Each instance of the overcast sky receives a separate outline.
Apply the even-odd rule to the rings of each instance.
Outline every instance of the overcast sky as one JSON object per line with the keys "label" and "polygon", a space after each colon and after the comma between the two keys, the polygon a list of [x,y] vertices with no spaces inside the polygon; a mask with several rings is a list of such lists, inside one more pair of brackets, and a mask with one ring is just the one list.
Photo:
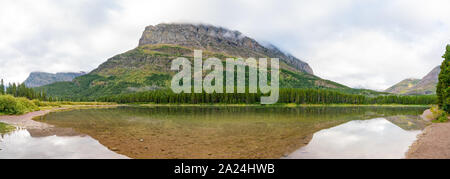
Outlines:
{"label": "overcast sky", "polygon": [[9,82],[23,82],[31,71],[57,72],[74,71],[91,71],[108,58],[136,47],[145,26],[173,22],[206,23],[240,31],[244,34],[259,41],[269,42],[310,64],[316,75],[353,87],[361,87],[373,89],[384,89],[406,78],[420,78],[441,63],[446,44],[450,43],[450,1],[446,0],[286,0],[178,0],[143,1],[123,0],[114,1],[109,0],[3,0],[0,3],[0,78],[4,78]]}

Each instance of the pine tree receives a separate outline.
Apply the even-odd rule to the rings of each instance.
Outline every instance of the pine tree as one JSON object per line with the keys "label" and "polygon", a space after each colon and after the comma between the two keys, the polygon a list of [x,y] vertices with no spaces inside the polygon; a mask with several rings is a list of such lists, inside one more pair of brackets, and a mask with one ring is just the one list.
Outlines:
{"label": "pine tree", "polygon": [[443,56],[444,60],[441,66],[441,71],[439,75],[439,79],[437,87],[438,105],[444,110],[448,112],[450,112],[450,86],[449,88],[450,82],[450,45],[447,45],[445,54]]}
{"label": "pine tree", "polygon": [[4,81],[5,80],[1,79],[0,86],[0,95],[4,95],[5,94],[5,90]]}

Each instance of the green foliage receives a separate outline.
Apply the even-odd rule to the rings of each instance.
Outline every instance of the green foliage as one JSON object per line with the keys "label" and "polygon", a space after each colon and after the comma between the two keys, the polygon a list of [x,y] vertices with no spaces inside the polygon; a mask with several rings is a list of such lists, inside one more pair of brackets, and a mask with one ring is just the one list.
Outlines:
{"label": "green foliage", "polygon": [[0,122],[0,134],[4,134],[12,131],[15,130],[15,127],[7,124],[3,123]]}
{"label": "green foliage", "polygon": [[431,114],[426,118],[433,119],[433,122],[446,122],[448,121],[448,117],[447,113],[443,110],[438,107],[440,106],[434,105],[430,108]]}
{"label": "green foliage", "polygon": [[430,116],[426,116],[430,119],[437,119],[444,111],[439,109],[439,106],[435,105],[434,105],[430,108],[431,114]]}
{"label": "green foliage", "polygon": [[448,116],[446,112],[444,112],[438,117],[437,121],[443,123],[448,121]]}
{"label": "green foliage", "polygon": [[130,86],[136,86],[136,83],[120,82],[115,82],[116,77],[112,76],[107,78],[96,74],[88,74],[77,78],[72,82],[59,82],[48,85],[40,87],[34,89],[39,90],[45,91],[48,95],[49,93],[52,97],[56,97],[60,100],[83,101],[92,101],[97,97],[103,95],[107,95],[120,94],[125,89]]}
{"label": "green foliage", "polygon": [[153,74],[151,75],[146,77],[146,79],[144,83],[148,85],[165,86],[166,86],[166,82],[171,80],[171,76],[167,74]]}
{"label": "green foliage", "polygon": [[[384,96],[370,97],[363,95],[348,94],[339,92],[333,90],[315,89],[280,89],[280,95],[278,103],[312,104],[390,104],[421,105],[436,104],[436,96]],[[169,103],[174,104],[215,104],[219,103],[228,104],[259,104],[260,102],[261,96],[267,96],[260,93],[245,93],[241,94],[233,93],[229,94],[225,93],[218,94],[196,93],[188,93],[176,94],[169,90],[157,90],[138,93],[102,97],[97,99],[98,101],[122,103],[152,103],[165,104]]]}
{"label": "green foliage", "polygon": [[3,79],[2,78],[0,85],[0,95],[8,94],[13,96],[16,97],[25,97],[29,99],[34,99],[47,100],[46,95],[46,93],[42,91],[38,92],[37,93],[34,89],[26,87],[24,83],[20,84],[12,83],[14,84],[9,84],[5,92],[5,87],[3,83]]}
{"label": "green foliage", "polygon": [[39,109],[34,103],[26,98],[16,98],[10,95],[0,95],[0,113],[7,114],[23,114],[25,113],[34,111]]}
{"label": "green foliage", "polygon": [[[280,85],[284,87],[285,88],[315,88],[320,87],[320,85],[316,85],[316,81],[322,80],[317,77],[316,76],[305,73],[293,72],[288,70],[282,69],[281,68],[280,79]],[[328,83],[323,82],[330,87],[337,88],[349,88],[347,87],[333,82],[327,81]],[[326,86],[321,86],[324,87]]]}
{"label": "green foliage", "polygon": [[4,81],[5,80],[1,79],[0,84],[0,95],[4,95],[5,93],[5,88]]}
{"label": "green foliage", "polygon": [[41,107],[60,107],[66,105],[72,106],[75,105],[114,105],[115,103],[97,102],[81,102],[63,101],[55,101],[51,102],[47,101],[34,100],[32,101],[36,106]]}
{"label": "green foliage", "polygon": [[443,56],[444,60],[441,66],[441,71],[439,75],[439,79],[438,83],[437,88],[438,103],[441,108],[448,113],[450,113],[450,45],[447,45],[445,54]]}

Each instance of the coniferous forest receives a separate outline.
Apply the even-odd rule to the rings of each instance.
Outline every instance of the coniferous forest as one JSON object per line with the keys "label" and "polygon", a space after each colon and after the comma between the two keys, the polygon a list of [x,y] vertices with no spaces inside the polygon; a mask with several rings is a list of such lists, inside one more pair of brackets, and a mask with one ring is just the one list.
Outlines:
{"label": "coniferous forest", "polygon": [[[279,98],[278,103],[312,104],[393,104],[416,105],[437,104],[437,97],[434,95],[410,96],[401,96],[393,95],[377,96],[369,97],[371,96],[348,94],[342,93],[338,91],[323,89],[280,89]],[[98,101],[106,102],[129,103],[147,103],[168,104],[170,103],[181,104],[259,104],[260,102],[261,96],[269,96],[266,94],[264,95],[260,93],[247,93],[239,94],[233,93],[229,94],[225,93],[215,93],[211,94],[203,93],[188,93],[176,94],[169,90],[161,90],[157,91],[152,91],[129,94],[125,94],[98,98]]]}
{"label": "coniferous forest", "polygon": [[[171,103],[176,104],[259,104],[262,96],[268,96],[268,94],[256,93],[215,93],[211,94],[205,93],[184,93],[178,94],[174,93],[170,90],[159,90],[125,94],[105,96],[96,98],[58,98],[49,96],[43,91],[36,91],[32,88],[28,88],[23,84],[9,84],[7,88],[1,81],[0,88],[6,90],[0,90],[0,94],[8,94],[15,97],[25,97],[29,99],[37,99],[43,101],[91,101],[125,103],[146,103],[167,104]],[[392,104],[415,105],[419,105],[438,104],[438,99],[436,95],[418,95],[412,96],[390,95],[373,95],[371,96],[365,95],[344,93],[337,90],[327,89],[280,89],[278,103],[283,104],[289,103],[302,104]]]}
{"label": "coniferous forest", "polygon": [[32,88],[30,88],[26,87],[24,83],[21,84],[11,83],[6,87],[3,79],[1,79],[0,84],[0,95],[10,95],[16,97],[23,97],[27,98],[31,100],[33,99],[37,99],[42,101],[53,100],[50,96],[49,99],[44,91],[36,91]]}

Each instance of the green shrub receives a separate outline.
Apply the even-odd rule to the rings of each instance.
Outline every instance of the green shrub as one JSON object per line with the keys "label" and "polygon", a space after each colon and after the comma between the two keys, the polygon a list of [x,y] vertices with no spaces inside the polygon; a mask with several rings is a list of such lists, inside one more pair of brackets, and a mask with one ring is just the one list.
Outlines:
{"label": "green shrub", "polygon": [[14,111],[17,102],[16,101],[14,97],[7,95],[0,95],[0,112],[3,113],[8,114],[12,114],[15,110]]}
{"label": "green shrub", "polygon": [[438,107],[440,106],[434,105],[433,105],[430,110],[432,112],[431,116],[427,116],[428,118],[433,119],[437,119],[445,112]]}
{"label": "green shrub", "polygon": [[39,110],[39,107],[35,105],[32,101],[27,99],[27,98],[22,97],[20,98],[16,98],[18,102],[18,105],[24,108],[21,109],[23,109],[23,113],[21,114],[34,111]]}
{"label": "green shrub", "polygon": [[0,113],[9,114],[23,114],[25,113],[34,111],[39,109],[34,103],[26,98],[16,98],[12,96],[8,95],[0,95]]}
{"label": "green shrub", "polygon": [[439,117],[437,120],[437,121],[441,122],[441,123],[449,121],[448,120],[448,116],[446,112],[443,112]]}

